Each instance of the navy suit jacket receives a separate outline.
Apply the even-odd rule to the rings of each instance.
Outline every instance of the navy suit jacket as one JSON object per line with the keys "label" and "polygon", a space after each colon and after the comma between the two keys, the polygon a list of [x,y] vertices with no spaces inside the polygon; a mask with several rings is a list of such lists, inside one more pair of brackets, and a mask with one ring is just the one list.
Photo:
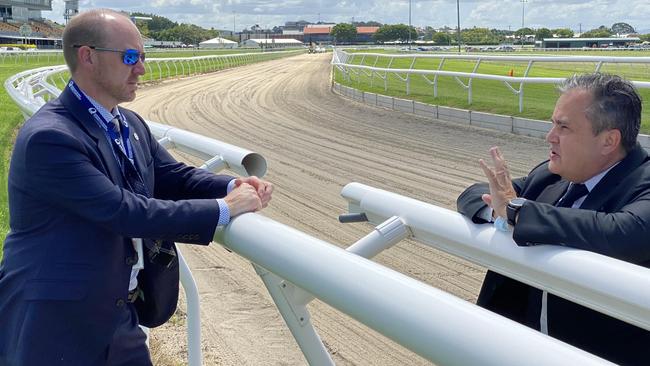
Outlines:
{"label": "navy suit jacket", "polygon": [[[59,98],[48,103],[26,122],[18,134],[10,166],[8,186],[10,217],[10,230],[4,245],[4,258],[0,266],[0,365],[87,365],[99,363],[111,340],[119,312],[124,310],[135,252],[130,238],[144,238],[158,241],[168,248],[174,248],[172,241],[203,244],[211,242],[219,217],[219,206],[215,199],[226,196],[227,184],[234,177],[217,175],[178,162],[157,142],[140,116],[126,109],[121,109],[130,126],[136,164],[153,198],[144,197],[126,190],[120,169],[103,131],[66,87]],[[178,264],[176,260],[168,267],[145,261],[145,269],[138,274],[139,286],[144,290],[144,300],[135,302],[142,325],[155,326],[164,323],[174,312],[178,295]]]}
{"label": "navy suit jacket", "polygon": [[[514,187],[518,195],[529,200],[520,211],[517,223],[514,228],[513,238],[519,246],[543,244],[561,245],[591,251],[650,268],[650,181],[650,159],[644,149],[637,145],[620,163],[610,170],[586,197],[580,208],[563,208],[554,206],[567,190],[569,183],[548,171],[548,162],[544,162],[532,170],[527,177],[513,180]],[[650,353],[646,350],[650,342],[650,332],[615,319],[553,295],[549,293],[547,305],[549,335],[616,363],[627,365],[650,365]],[[541,291],[532,287],[494,272],[488,271],[476,304],[536,329],[540,330]],[[478,223],[485,223],[477,214],[486,206],[480,195],[490,192],[487,183],[480,183],[470,187],[459,196],[457,203],[458,211]]]}

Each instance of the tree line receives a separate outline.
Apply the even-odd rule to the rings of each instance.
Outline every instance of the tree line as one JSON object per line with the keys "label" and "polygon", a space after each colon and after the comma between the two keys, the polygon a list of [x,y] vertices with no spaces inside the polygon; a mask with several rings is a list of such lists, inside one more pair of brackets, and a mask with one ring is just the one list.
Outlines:
{"label": "tree line", "polygon": [[131,13],[131,16],[149,17],[152,20],[142,20],[136,19],[135,23],[143,36],[161,41],[175,41],[190,45],[196,45],[203,41],[214,38],[219,36],[219,32],[213,28],[206,29],[196,25],[183,23],[179,24],[165,17],[159,16],[153,14],[139,13]]}
{"label": "tree line", "polygon": [[[533,29],[526,27],[514,31],[474,27],[461,30],[460,38],[462,44],[477,45],[484,45],[504,43],[508,36],[513,36],[517,39],[528,39],[531,35],[537,40],[554,37],[565,38],[572,38],[576,34],[569,28],[558,28],[554,29],[544,28]],[[379,29],[375,34],[373,38],[376,43],[413,41],[420,39],[431,41],[439,45],[456,45],[458,41],[455,29],[447,27],[437,30],[431,27],[427,27],[419,31],[404,24],[384,25],[379,24]],[[580,38],[606,38],[619,35],[636,33],[634,28],[625,22],[614,23],[611,27],[601,26],[580,34]],[[330,33],[338,43],[353,43],[357,36],[356,24],[340,23],[333,27]],[[650,41],[650,34],[638,36],[644,41]]]}

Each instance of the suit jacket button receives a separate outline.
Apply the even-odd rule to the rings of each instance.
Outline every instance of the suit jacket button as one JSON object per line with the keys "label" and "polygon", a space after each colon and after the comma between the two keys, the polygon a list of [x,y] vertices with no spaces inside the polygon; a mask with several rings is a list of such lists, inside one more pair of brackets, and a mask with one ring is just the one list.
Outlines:
{"label": "suit jacket button", "polygon": [[122,299],[118,299],[116,302],[116,306],[119,308],[124,306],[125,305],[125,301]]}

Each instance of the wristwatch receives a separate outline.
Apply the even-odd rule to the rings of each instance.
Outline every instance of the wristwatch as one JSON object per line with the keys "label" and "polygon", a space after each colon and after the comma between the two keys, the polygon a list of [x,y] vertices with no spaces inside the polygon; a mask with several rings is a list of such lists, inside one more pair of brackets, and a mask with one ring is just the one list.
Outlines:
{"label": "wristwatch", "polygon": [[506,212],[507,216],[508,224],[515,226],[517,217],[520,209],[527,200],[525,198],[517,197],[518,198],[511,199],[508,203],[506,207]]}

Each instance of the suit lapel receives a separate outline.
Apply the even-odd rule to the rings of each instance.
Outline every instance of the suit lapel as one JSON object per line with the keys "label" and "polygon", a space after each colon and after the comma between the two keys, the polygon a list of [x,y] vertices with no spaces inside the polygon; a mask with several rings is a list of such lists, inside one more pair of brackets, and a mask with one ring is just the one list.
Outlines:
{"label": "suit lapel", "polygon": [[112,181],[121,187],[124,187],[124,183],[119,165],[118,165],[109,142],[106,138],[105,134],[101,127],[93,120],[90,114],[86,111],[78,100],[68,87],[65,87],[59,97],[60,101],[65,107],[76,119],[84,130],[96,140],[97,146],[109,176]]}
{"label": "suit lapel", "polygon": [[541,202],[556,205],[560,198],[564,195],[567,190],[569,185],[568,181],[562,179],[546,187],[534,201]]}
{"label": "suit lapel", "polygon": [[582,209],[599,210],[610,198],[614,194],[618,194],[616,188],[627,175],[627,173],[633,171],[646,160],[647,154],[643,148],[638,143],[620,163],[611,169],[594,188],[589,194],[581,206]]}

